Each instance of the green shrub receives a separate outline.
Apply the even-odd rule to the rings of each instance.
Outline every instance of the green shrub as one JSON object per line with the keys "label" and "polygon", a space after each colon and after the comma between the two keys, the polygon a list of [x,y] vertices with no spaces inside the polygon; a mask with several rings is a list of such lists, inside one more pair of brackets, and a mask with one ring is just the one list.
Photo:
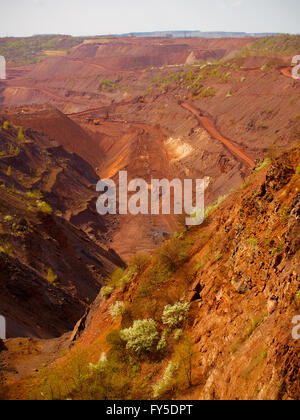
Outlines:
{"label": "green shrub", "polygon": [[9,128],[9,122],[8,121],[4,121],[3,125],[3,129],[6,130],[10,129]]}
{"label": "green shrub", "polygon": [[55,285],[55,284],[57,280],[57,275],[53,272],[52,268],[49,268],[48,270],[47,277],[47,281],[51,284]]}
{"label": "green shrub", "polygon": [[150,256],[148,255],[140,254],[136,254],[131,260],[129,266],[135,271],[140,274],[144,272],[148,265],[150,264],[151,260]]}
{"label": "green shrub", "polygon": [[241,187],[243,190],[247,189],[250,185],[250,180],[249,179],[245,180],[245,181],[241,186]]}
{"label": "green shrub", "polygon": [[181,329],[177,329],[176,331],[175,329],[174,338],[176,341],[179,340],[183,333],[183,330]]}
{"label": "green shrub", "polygon": [[13,250],[11,244],[9,242],[5,242],[1,247],[0,245],[0,252],[5,254],[9,256],[12,256],[13,254]]}
{"label": "green shrub", "polygon": [[116,303],[112,305],[109,309],[109,311],[112,317],[116,320],[119,318],[124,314],[126,310],[124,302],[117,301]]}
{"label": "green shrub", "polygon": [[108,79],[104,79],[99,82],[98,90],[99,89],[111,89],[115,87],[115,83],[112,80]]}
{"label": "green shrub", "polygon": [[18,139],[20,140],[24,140],[23,127],[19,127],[18,134]]}
{"label": "green shrub", "polygon": [[133,326],[129,328],[120,331],[120,335],[121,339],[127,342],[126,349],[135,351],[135,352],[140,355],[146,352],[150,352],[153,348],[154,343],[157,341],[159,335],[157,330],[155,321],[152,319],[145,319],[143,320],[138,320],[134,321]]}
{"label": "green shrub", "polygon": [[271,159],[269,158],[265,158],[264,160],[259,167],[254,170],[258,172],[262,170],[271,164]]}
{"label": "green shrub", "polygon": [[37,208],[42,212],[46,214],[51,215],[53,211],[53,210],[49,204],[43,201],[39,200],[37,200],[36,203]]}
{"label": "green shrub", "polygon": [[134,273],[134,267],[131,267],[125,271],[124,269],[120,268],[116,269],[111,276],[105,279],[106,286],[112,289],[109,293],[110,294],[114,289],[119,287],[123,287],[128,283],[130,282]]}
{"label": "green shrub", "polygon": [[169,305],[165,306],[163,313],[162,320],[162,321],[164,325],[168,325],[169,327],[174,328],[181,324],[190,308],[190,304],[187,302],[181,303],[183,302],[177,302],[174,306]]}
{"label": "green shrub", "polygon": [[101,288],[101,292],[100,292],[102,297],[105,299],[110,296],[114,289],[113,287],[109,286],[105,286]]}
{"label": "green shrub", "polygon": [[221,77],[220,79],[222,83],[228,83],[230,79],[231,74],[229,71],[228,73],[224,73]]}
{"label": "green shrub", "polygon": [[34,191],[30,191],[26,192],[26,194],[29,198],[33,198],[40,199],[43,197],[42,193],[38,190],[32,190]]}
{"label": "green shrub", "polygon": [[281,211],[280,215],[280,219],[282,223],[283,222],[287,220],[289,216],[289,211],[288,207],[284,206]]}
{"label": "green shrub", "polygon": [[160,259],[159,264],[163,266],[171,273],[175,272],[187,259],[187,245],[185,241],[176,237],[174,237],[163,244],[159,251],[159,257]]}
{"label": "green shrub", "polygon": [[255,249],[257,246],[258,241],[254,238],[251,238],[251,237],[247,239],[247,241],[249,244],[251,248],[251,249]]}
{"label": "green shrub", "polygon": [[273,248],[272,253],[274,255],[279,254],[277,253],[281,253],[284,248],[284,243],[282,240],[279,245],[278,246],[278,247]]}
{"label": "green shrub", "polygon": [[167,341],[164,333],[163,333],[161,338],[157,346],[157,351],[162,352],[166,349],[168,344],[167,345]]}
{"label": "green shrub", "polygon": [[207,98],[215,96],[216,92],[214,88],[210,87],[208,87],[204,89],[201,94],[202,94],[203,97]]}
{"label": "green shrub", "polygon": [[216,203],[207,207],[206,206],[205,213],[205,219],[210,216],[210,214],[216,210],[220,205],[227,197],[227,195],[223,196],[220,196],[216,202]]}

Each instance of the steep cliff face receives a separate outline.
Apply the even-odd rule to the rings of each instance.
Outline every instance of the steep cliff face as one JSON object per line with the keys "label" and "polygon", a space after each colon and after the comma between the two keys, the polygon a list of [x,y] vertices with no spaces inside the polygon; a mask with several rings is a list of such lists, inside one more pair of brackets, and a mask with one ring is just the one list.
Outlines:
{"label": "steep cliff face", "polygon": [[[298,146],[258,166],[242,187],[217,206],[207,209],[207,218],[201,226],[176,235],[149,258],[140,255],[126,273],[115,274],[95,302],[89,314],[78,327],[74,335],[77,339],[74,347],[62,358],[58,358],[55,364],[9,389],[7,394],[14,398],[28,398],[28,388],[32,397],[50,398],[48,390],[50,385],[55,398],[172,398],[195,399],[299,399],[299,342],[292,337],[293,317],[299,313],[300,304],[299,299],[299,163],[300,151]],[[134,321],[153,319],[156,331],[148,326],[148,334],[140,333],[138,341],[130,342],[137,328],[125,330],[134,326]],[[83,374],[76,385],[70,380],[78,370],[79,365]],[[168,305],[176,305],[172,316]]]}

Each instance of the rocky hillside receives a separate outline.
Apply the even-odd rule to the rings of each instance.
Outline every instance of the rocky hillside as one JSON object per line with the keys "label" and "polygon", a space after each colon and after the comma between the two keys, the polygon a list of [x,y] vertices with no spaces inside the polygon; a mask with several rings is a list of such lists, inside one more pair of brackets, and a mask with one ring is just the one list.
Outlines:
{"label": "rocky hillside", "polygon": [[16,126],[4,118],[0,118],[0,141],[1,145],[0,158],[0,275],[2,279],[0,287],[0,300],[1,314],[7,318],[9,337],[23,336],[48,337],[58,336],[72,328],[85,311],[89,302],[94,300],[103,284],[104,278],[119,266],[125,266],[119,256],[106,245],[107,224],[96,212],[94,204],[97,196],[95,189],[97,177],[91,166],[78,156],[67,151],[55,141],[36,131]]}
{"label": "rocky hillside", "polygon": [[[200,226],[176,234],[151,256],[137,255],[126,272],[119,270],[113,274],[92,307],[88,316],[81,321],[74,334],[77,338],[75,345],[61,358],[58,353],[56,363],[40,369],[39,358],[30,357],[31,365],[40,371],[27,379],[6,374],[7,388],[2,388],[10,398],[135,399],[153,398],[216,399],[299,399],[299,341],[292,339],[293,317],[299,313],[299,217],[299,164],[300,152],[299,144],[290,150],[259,163],[243,185],[226,198],[207,208],[205,222]],[[10,367],[26,357],[15,350],[15,358]],[[15,344],[10,341],[5,344],[12,349]],[[7,352],[3,351],[1,357],[3,361]]]}

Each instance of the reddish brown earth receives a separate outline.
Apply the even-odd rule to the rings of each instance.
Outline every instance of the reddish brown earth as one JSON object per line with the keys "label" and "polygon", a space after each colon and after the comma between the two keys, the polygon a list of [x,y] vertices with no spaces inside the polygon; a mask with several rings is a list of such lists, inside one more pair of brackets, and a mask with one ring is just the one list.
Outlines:
{"label": "reddish brown earth", "polygon": [[291,78],[292,78],[291,69],[291,67],[287,67],[280,69],[281,73],[285,76]]}
{"label": "reddish brown earth", "polygon": [[222,136],[216,129],[208,118],[202,115],[201,111],[191,104],[186,102],[186,103],[181,104],[183,108],[187,109],[194,114],[200,123],[207,131],[212,137],[218,140],[228,148],[231,153],[246,165],[249,169],[253,169],[255,163],[253,159],[246,154],[240,149],[235,146],[227,139]]}
{"label": "reddish brown earth", "polygon": [[[7,247],[1,253],[0,274],[2,279],[0,289],[1,312],[7,319],[8,327],[7,336],[31,336],[47,338],[59,335],[70,330],[85,311],[88,303],[94,300],[103,284],[106,276],[117,267],[125,265],[121,259],[109,246],[107,235],[111,228],[104,219],[99,216],[95,210],[97,177],[91,166],[78,156],[67,152],[63,147],[46,136],[32,130],[24,130],[24,137],[18,136],[18,130],[10,124],[7,128],[3,129],[4,118],[0,118],[0,133],[1,145],[0,168],[1,191],[0,208],[1,246]],[[44,209],[38,205],[44,202],[51,206]],[[57,278],[49,278],[49,268]]]}
{"label": "reddish brown earth", "polygon": [[54,107],[46,105],[27,105],[27,106],[4,108],[3,112],[4,117],[16,125],[35,130],[42,133],[55,140],[67,150],[78,154],[89,163],[95,167],[101,163],[103,159],[103,154],[97,140],[91,136],[73,121]]}
{"label": "reddish brown earth", "polygon": [[[241,184],[254,164],[254,160],[264,155],[276,140],[276,147],[285,147],[292,144],[287,135],[295,121],[291,121],[293,109],[289,101],[298,94],[298,86],[293,86],[287,81],[281,84],[279,68],[269,73],[263,73],[259,68],[270,59],[250,57],[244,60],[242,68],[234,73],[234,80],[222,85],[211,77],[205,84],[214,87],[217,93],[214,98],[200,100],[191,96],[195,108],[200,109],[206,117],[200,117],[200,125],[178,105],[178,99],[185,99],[186,94],[179,85],[168,88],[163,95],[158,90],[143,96],[153,78],[166,76],[184,70],[177,55],[180,49],[173,40],[130,40],[97,41],[79,46],[67,57],[52,57],[33,67],[26,77],[8,81],[7,90],[11,84],[28,87],[34,82],[34,88],[47,89],[58,97],[48,96],[52,103],[68,113],[68,119],[58,112],[50,110],[41,113],[37,110],[29,110],[28,115],[13,111],[9,117],[18,124],[41,130],[90,162],[101,177],[110,176],[130,164],[130,177],[149,177],[149,172],[159,166],[157,173],[160,177],[207,177],[207,203],[211,202]],[[176,229],[174,223],[161,218],[154,220],[144,217],[139,225],[144,228],[135,231],[136,224],[125,217],[119,224],[120,231],[111,236],[112,246],[127,260],[137,251],[149,251],[162,242],[164,232]],[[144,53],[148,58],[162,47],[170,54],[168,60],[178,60],[175,67],[132,70],[125,70],[129,58]],[[247,41],[239,39],[237,45],[226,40],[187,40],[186,48],[218,48],[224,43],[223,51],[225,55]],[[116,89],[95,90],[99,80],[108,79],[122,81]],[[116,70],[103,70],[104,63],[114,63],[113,52],[118,57],[120,69]],[[157,158],[156,146],[163,147],[167,157],[162,163]],[[127,223],[134,230],[128,235],[123,235],[122,225],[126,231]],[[145,142],[145,152],[140,156],[138,142]],[[18,103],[20,99],[16,90],[16,96],[10,94],[10,100]],[[29,98],[25,100],[43,101],[45,97]],[[232,97],[224,99],[228,90],[232,90]],[[247,77],[244,83],[237,82],[243,77]],[[123,44],[122,55],[117,51]],[[258,67],[250,71],[246,69],[252,66]],[[155,143],[151,143],[154,131]],[[138,234],[138,242],[132,239]],[[147,51],[151,41],[153,46]],[[248,108],[249,97],[251,102]]]}
{"label": "reddish brown earth", "polygon": [[[287,154],[283,152],[299,140],[299,83],[291,80],[290,57],[276,58],[254,57],[232,58],[240,48],[250,43],[250,39],[125,39],[88,40],[74,48],[65,56],[52,56],[37,64],[8,70],[8,80],[0,83],[0,133],[1,137],[0,178],[4,186],[1,195],[0,246],[6,246],[6,253],[0,252],[3,280],[0,294],[1,310],[9,321],[10,334],[43,338],[56,337],[72,328],[98,294],[107,276],[137,253],[150,253],[182,226],[174,215],[146,216],[121,215],[100,217],[95,210],[97,195],[95,186],[99,178],[111,178],[118,182],[118,171],[128,170],[128,179],[143,178],[150,184],[151,178],[204,178],[206,205],[212,204],[219,198],[235,191],[202,227],[185,232],[184,236],[191,245],[186,263],[164,283],[158,284],[144,301],[137,292],[147,276],[136,274],[124,289],[117,289],[105,302],[99,295],[88,316],[83,318],[74,337],[85,331],[69,353],[70,340],[68,335],[54,341],[26,340],[6,342],[9,352],[2,352],[0,359],[10,398],[51,398],[42,386],[72,373],[65,367],[77,365],[72,356],[85,348],[84,369],[110,349],[105,336],[121,324],[112,322],[109,307],[117,300],[123,300],[129,310],[121,325],[127,327],[134,318],[154,317],[162,328],[160,320],[163,306],[185,297],[193,303],[185,331],[192,339],[195,356],[193,360],[192,387],[181,384],[163,397],[211,399],[299,399],[297,344],[291,340],[290,322],[297,309],[299,245],[297,237],[299,180],[296,175],[300,153],[296,147]],[[177,346],[171,337],[167,356],[153,365],[141,364],[141,377],[137,377],[128,398],[151,398],[151,386],[159,379]],[[26,194],[39,189],[43,200],[51,205],[53,211],[48,215],[38,210],[37,197]],[[272,161],[272,167],[247,179],[252,169],[259,166],[267,155]],[[58,398],[82,398],[75,390]],[[43,372],[43,364],[52,366],[58,358],[57,369]],[[40,369],[40,374],[24,382],[23,377]],[[57,281],[49,282],[49,267],[57,277]],[[156,268],[157,251],[148,272]],[[18,138],[19,125],[23,127],[24,137]],[[205,97],[205,88],[214,93]],[[223,63],[207,64],[222,59]]]}
{"label": "reddish brown earth", "polygon": [[[41,355],[34,358],[16,350],[16,342],[8,342],[9,348],[15,348],[15,360],[6,361],[5,352],[1,354],[6,364],[7,391],[10,398],[24,399],[28,398],[49,399],[49,385],[52,391],[52,398],[91,398],[92,392],[88,382],[82,381],[79,388],[71,383],[70,379],[80,364],[82,372],[88,372],[88,362],[96,363],[102,352],[109,353],[111,346],[105,339],[113,330],[126,327],[131,319],[155,318],[160,330],[164,328],[161,322],[161,316],[164,305],[175,302],[182,297],[192,303],[189,314],[182,327],[189,336],[192,344],[191,373],[191,384],[187,383],[186,376],[174,376],[173,386],[160,398],[199,399],[299,400],[299,343],[291,337],[292,321],[300,305],[296,294],[300,284],[297,263],[299,258],[299,178],[295,171],[299,161],[299,146],[275,159],[271,165],[262,172],[257,172],[249,178],[247,187],[232,194],[208,219],[203,226],[190,230],[179,241],[187,240],[190,244],[188,259],[168,280],[153,289],[152,296],[158,303],[154,312],[147,297],[139,295],[138,291],[147,281],[147,273],[155,268],[155,259],[142,274],[136,274],[133,281],[122,288],[118,288],[107,300],[97,299],[83,325],[85,329],[77,341],[74,348],[46,368],[20,381],[15,371],[24,366],[25,373],[32,373],[32,368],[41,369]],[[179,345],[170,335],[168,342],[168,350],[163,359],[154,356],[141,362],[135,361],[140,368],[132,380],[130,390],[126,385],[126,391],[130,398],[151,398],[153,385],[158,383],[169,361],[178,355]],[[122,321],[113,321],[109,312],[110,307],[116,300],[125,302],[128,312]],[[123,391],[121,386],[110,392],[110,398],[118,399]],[[122,379],[126,377],[126,370],[119,370]],[[122,349],[118,346],[112,354]]]}

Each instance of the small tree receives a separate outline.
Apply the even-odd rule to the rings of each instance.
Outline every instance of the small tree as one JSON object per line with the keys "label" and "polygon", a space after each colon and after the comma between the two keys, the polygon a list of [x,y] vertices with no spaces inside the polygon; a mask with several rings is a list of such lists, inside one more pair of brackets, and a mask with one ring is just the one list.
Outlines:
{"label": "small tree", "polygon": [[164,243],[159,252],[160,260],[163,265],[171,272],[175,272],[187,259],[187,245],[185,241],[180,238],[173,237],[172,239],[165,243]]}
{"label": "small tree", "polygon": [[175,353],[175,362],[179,367],[177,381],[178,379],[179,384],[183,382],[187,382],[188,386],[191,387],[192,385],[192,365],[193,351],[192,342],[189,336],[186,336],[178,346]]}

